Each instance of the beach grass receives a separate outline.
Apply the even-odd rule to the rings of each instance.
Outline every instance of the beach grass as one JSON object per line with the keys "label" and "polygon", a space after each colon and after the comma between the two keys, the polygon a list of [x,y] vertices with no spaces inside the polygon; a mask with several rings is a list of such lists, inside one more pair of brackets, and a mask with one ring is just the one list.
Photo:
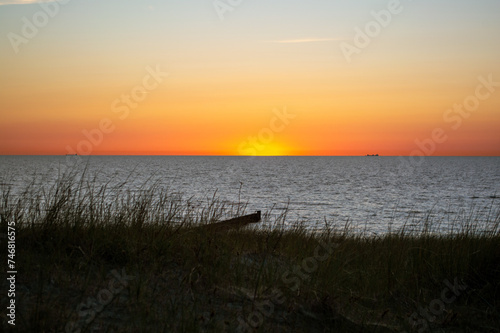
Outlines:
{"label": "beach grass", "polygon": [[[6,233],[8,223],[14,220],[16,228],[16,332],[238,332],[497,332],[500,325],[500,218],[498,203],[493,202],[487,229],[478,229],[473,213],[456,219],[454,231],[445,234],[432,232],[432,221],[422,221],[420,229],[405,227],[379,235],[367,235],[353,231],[348,223],[325,222],[322,231],[308,229],[305,223],[287,223],[287,210],[277,215],[264,214],[264,225],[213,232],[200,226],[247,213],[245,203],[228,204],[213,196],[200,203],[165,189],[151,179],[132,191],[123,183],[101,182],[89,175],[68,173],[58,177],[49,187],[33,182],[20,191],[6,185],[0,186],[0,219],[2,233]],[[4,332],[12,328],[5,314],[1,318]],[[8,283],[3,279],[2,290],[8,290]],[[7,300],[2,298],[1,307],[6,308]]]}

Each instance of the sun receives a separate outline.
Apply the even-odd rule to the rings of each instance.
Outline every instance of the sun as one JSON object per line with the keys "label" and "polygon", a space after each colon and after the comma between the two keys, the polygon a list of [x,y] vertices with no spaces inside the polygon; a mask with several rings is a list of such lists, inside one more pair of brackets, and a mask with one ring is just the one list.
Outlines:
{"label": "sun", "polygon": [[256,149],[257,151],[257,156],[283,156],[288,154],[288,150],[285,146],[275,143],[271,143],[266,145],[263,147],[259,147],[262,149]]}
{"label": "sun", "polygon": [[283,156],[292,155],[294,150],[291,148],[292,146],[282,141],[275,140],[271,140],[268,142],[263,142],[254,137],[250,137],[243,140],[233,140],[225,144],[226,148],[226,154],[230,155],[247,156]]}
{"label": "sun", "polygon": [[249,155],[258,156],[285,156],[290,154],[290,150],[286,145],[279,143],[275,142],[270,143],[258,145],[254,146],[252,150],[247,152],[252,153]]}

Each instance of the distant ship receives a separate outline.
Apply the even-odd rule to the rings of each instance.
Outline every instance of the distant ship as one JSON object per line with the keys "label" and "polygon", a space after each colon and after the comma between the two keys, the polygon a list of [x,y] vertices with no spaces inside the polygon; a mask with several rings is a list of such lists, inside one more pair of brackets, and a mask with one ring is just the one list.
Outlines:
{"label": "distant ship", "polygon": [[368,154],[365,156],[379,156],[379,154]]}
{"label": "distant ship", "polygon": [[79,156],[76,154],[66,154],[66,156]]}

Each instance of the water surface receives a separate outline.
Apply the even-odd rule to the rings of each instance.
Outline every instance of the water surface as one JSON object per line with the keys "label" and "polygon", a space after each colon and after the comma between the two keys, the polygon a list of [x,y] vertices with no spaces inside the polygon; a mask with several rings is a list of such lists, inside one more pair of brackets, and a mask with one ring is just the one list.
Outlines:
{"label": "water surface", "polygon": [[427,157],[420,163],[400,157],[202,157],[180,156],[98,156],[71,158],[63,156],[0,156],[0,183],[9,184],[15,189],[20,189],[39,175],[46,185],[55,180],[60,172],[68,165],[96,176],[97,183],[123,183],[131,189],[136,189],[148,181],[157,181],[160,186],[199,200],[204,200],[214,195],[229,202],[248,202],[248,212],[259,209],[264,211],[273,209],[276,214],[285,206],[289,209],[288,222],[302,220],[312,227],[325,221],[342,224],[348,221],[357,229],[377,233],[386,232],[389,227],[395,229],[404,224],[420,224],[429,219],[438,224],[445,230],[456,220],[463,220],[472,214],[474,223],[491,223],[500,204],[500,157]]}

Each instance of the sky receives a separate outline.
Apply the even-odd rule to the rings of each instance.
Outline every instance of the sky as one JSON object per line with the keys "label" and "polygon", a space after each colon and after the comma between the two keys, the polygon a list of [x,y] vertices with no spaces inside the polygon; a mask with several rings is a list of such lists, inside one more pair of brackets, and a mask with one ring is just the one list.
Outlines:
{"label": "sky", "polygon": [[0,0],[0,154],[7,155],[239,155],[419,155],[500,156],[500,0],[427,0],[327,0],[71,0],[44,2],[13,0]]}

